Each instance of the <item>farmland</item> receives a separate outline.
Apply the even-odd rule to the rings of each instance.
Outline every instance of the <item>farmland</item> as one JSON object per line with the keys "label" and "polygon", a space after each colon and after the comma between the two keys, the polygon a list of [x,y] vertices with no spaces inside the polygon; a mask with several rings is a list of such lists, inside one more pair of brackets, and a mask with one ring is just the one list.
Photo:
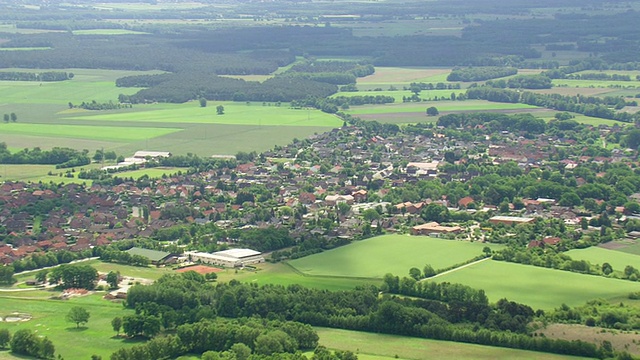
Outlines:
{"label": "farmland", "polygon": [[401,359],[460,359],[530,359],[542,360],[579,359],[578,357],[564,356],[519,350],[433,340],[353,331],[327,328],[315,328],[320,338],[319,343],[331,349],[342,350],[349,350],[357,353],[359,359],[366,359],[379,360],[396,358]]}
{"label": "farmland", "polygon": [[[526,304],[536,309],[552,309],[564,303],[570,306],[579,305],[589,300],[598,298],[607,299],[612,299],[624,296],[631,292],[640,291],[640,284],[624,280],[610,279],[598,276],[586,275],[564,271],[496,261],[486,261],[439,277],[433,281],[458,283],[485,290],[490,301],[495,302],[502,298]],[[501,281],[495,281],[498,277]]]}
{"label": "farmland", "polygon": [[481,254],[485,244],[460,241],[454,241],[425,237],[402,235],[385,235],[352,243],[352,244],[288,262],[297,270],[307,275],[364,278],[382,278],[387,272],[403,276],[413,267],[421,269],[428,263],[435,269],[447,268],[468,261]]}
{"label": "farmland", "polygon": [[640,267],[640,256],[619,251],[611,250],[599,247],[592,247],[584,249],[576,249],[565,253],[573,259],[580,260],[585,260],[595,265],[601,265],[607,261],[613,267],[614,271],[618,271],[622,272],[626,266],[630,265],[636,268]]}

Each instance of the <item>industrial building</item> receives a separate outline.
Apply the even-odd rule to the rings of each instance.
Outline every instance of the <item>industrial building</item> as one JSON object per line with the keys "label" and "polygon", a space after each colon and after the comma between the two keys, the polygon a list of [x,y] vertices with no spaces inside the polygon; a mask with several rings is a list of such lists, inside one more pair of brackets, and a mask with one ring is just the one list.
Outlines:
{"label": "industrial building", "polygon": [[261,253],[257,251],[249,249],[228,249],[230,250],[219,251],[214,253],[194,252],[185,252],[185,255],[193,262],[199,262],[201,263],[227,267],[241,267],[264,262],[265,260]]}

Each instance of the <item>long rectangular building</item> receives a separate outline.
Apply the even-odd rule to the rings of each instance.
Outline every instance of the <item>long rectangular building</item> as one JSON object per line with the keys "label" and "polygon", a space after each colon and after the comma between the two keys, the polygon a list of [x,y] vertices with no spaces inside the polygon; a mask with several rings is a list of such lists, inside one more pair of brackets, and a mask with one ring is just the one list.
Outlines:
{"label": "long rectangular building", "polygon": [[185,255],[193,262],[197,262],[227,267],[240,267],[253,264],[261,263],[265,261],[264,257],[262,256],[260,252],[249,249],[228,249],[230,250],[219,251],[214,253],[194,252],[185,252]]}

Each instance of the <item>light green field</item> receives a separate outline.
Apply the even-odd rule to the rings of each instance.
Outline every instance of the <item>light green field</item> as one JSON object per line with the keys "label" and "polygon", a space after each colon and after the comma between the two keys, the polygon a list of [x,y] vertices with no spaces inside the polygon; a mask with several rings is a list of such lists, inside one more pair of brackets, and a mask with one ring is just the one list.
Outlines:
{"label": "light green field", "polygon": [[428,107],[435,106],[440,112],[467,111],[478,111],[501,110],[534,109],[538,107],[524,104],[512,103],[504,103],[492,102],[481,100],[453,101],[430,101],[418,103],[398,103],[383,105],[368,105],[351,107],[347,112],[353,115],[406,113],[415,112],[424,113]]}
{"label": "light green field", "polygon": [[366,278],[382,278],[387,272],[400,276],[407,276],[410,268],[415,267],[422,269],[426,264],[430,264],[435,270],[445,268],[468,261],[473,258],[482,254],[482,250],[487,244],[476,242],[449,240],[418,236],[400,235],[384,235],[356,242],[334,249],[302,258],[289,261],[289,264],[301,272],[308,275]]}
{"label": "light green field", "polygon": [[[224,102],[214,102],[210,101],[206,107],[201,107],[195,101],[183,104],[159,104],[155,106],[140,106],[138,111],[107,114],[85,115],[76,116],[67,119],[80,120],[96,120],[114,122],[122,121],[139,122],[172,123],[208,124],[275,126],[304,126],[337,127],[342,126],[342,121],[333,115],[321,112],[317,110],[293,109],[285,105],[279,106],[265,106],[254,104],[248,105],[244,103]],[[224,105],[224,115],[217,115],[216,110],[217,105]]]}
{"label": "light green field", "polygon": [[[108,359],[111,353],[124,346],[130,346],[136,343],[113,337],[115,333],[112,329],[110,322],[115,317],[133,313],[133,310],[124,310],[121,304],[108,301],[101,298],[105,293],[66,300],[68,301],[31,298],[26,297],[14,298],[0,294],[0,311],[5,315],[16,311],[30,314],[34,317],[28,322],[12,323],[0,322],[0,328],[8,328],[12,334],[19,329],[29,329],[35,332],[40,336],[47,336],[53,343],[56,349],[56,353],[68,360],[81,359],[88,359],[94,354],[100,355],[103,359]],[[81,306],[88,310],[91,316],[86,326],[79,329],[73,324],[66,321],[65,317],[72,306]],[[0,359],[20,359],[24,357],[14,357],[10,353],[1,352]]]}
{"label": "light green field", "polygon": [[141,177],[146,175],[150,178],[160,178],[164,175],[170,176],[180,171],[185,172],[188,168],[179,168],[173,167],[169,168],[165,167],[159,167],[155,168],[146,168],[132,171],[118,172],[113,174],[113,176],[121,177],[122,178],[127,177],[127,178],[131,177],[135,179],[139,179]]}
{"label": "light green field", "polygon": [[182,130],[177,128],[128,127],[110,126],[72,125],[39,124],[17,123],[11,123],[9,124],[0,124],[0,134],[37,136],[54,137],[60,137],[72,139],[85,139],[122,142],[138,141],[161,136]]}
{"label": "light green field", "polygon": [[74,30],[72,35],[145,35],[149,33],[144,32],[128,30],[124,29],[90,29],[88,30]]}
{"label": "light green field", "polygon": [[49,50],[52,48],[48,47],[24,47],[8,48],[4,48],[0,47],[0,51],[24,51],[43,50]]}
{"label": "light green field", "polygon": [[575,118],[573,120],[583,124],[595,126],[604,125],[612,126],[615,124],[617,124],[621,126],[625,126],[627,123],[622,122],[614,120],[605,119],[592,117],[578,114],[575,114]]}
{"label": "light green field", "polygon": [[609,263],[613,267],[614,271],[623,271],[626,266],[630,265],[636,268],[640,268],[640,256],[619,251],[611,250],[599,247],[591,247],[584,249],[576,249],[566,252],[567,255],[576,260],[585,260],[595,265],[601,265],[606,262]]}
{"label": "light green field", "polygon": [[283,263],[279,263],[273,264],[269,263],[259,264],[257,271],[252,271],[246,270],[237,272],[232,269],[226,269],[222,272],[217,273],[219,282],[227,282],[233,279],[243,282],[252,283],[256,283],[260,285],[271,284],[286,286],[293,284],[297,284],[311,288],[324,289],[333,291],[346,290],[351,290],[357,286],[372,285],[380,286],[381,282],[376,279],[364,279],[333,277],[311,276],[304,276],[288,265]]}
{"label": "light green field", "polygon": [[397,358],[410,360],[437,359],[471,359],[478,360],[485,359],[489,360],[498,359],[542,360],[563,359],[582,359],[577,357],[559,355],[512,349],[460,343],[373,333],[316,327],[315,329],[319,336],[319,344],[335,350],[347,350],[357,353],[359,359],[382,360]]}
{"label": "light green field", "polygon": [[503,298],[526,304],[536,309],[550,309],[555,308],[564,303],[570,306],[580,305],[589,300],[600,298],[608,300],[625,296],[631,292],[640,291],[640,284],[624,280],[619,280],[558,270],[497,261],[485,261],[436,278],[431,281],[459,283],[478,289],[484,289],[491,302],[495,302]]}

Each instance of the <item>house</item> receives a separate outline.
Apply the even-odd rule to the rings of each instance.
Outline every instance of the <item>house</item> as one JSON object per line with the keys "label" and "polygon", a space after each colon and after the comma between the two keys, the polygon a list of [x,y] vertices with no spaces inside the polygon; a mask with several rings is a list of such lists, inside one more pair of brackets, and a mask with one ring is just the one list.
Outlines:
{"label": "house", "polygon": [[471,197],[469,196],[461,198],[458,202],[458,206],[461,208],[467,208],[469,205],[470,204],[474,202],[474,199]]}

